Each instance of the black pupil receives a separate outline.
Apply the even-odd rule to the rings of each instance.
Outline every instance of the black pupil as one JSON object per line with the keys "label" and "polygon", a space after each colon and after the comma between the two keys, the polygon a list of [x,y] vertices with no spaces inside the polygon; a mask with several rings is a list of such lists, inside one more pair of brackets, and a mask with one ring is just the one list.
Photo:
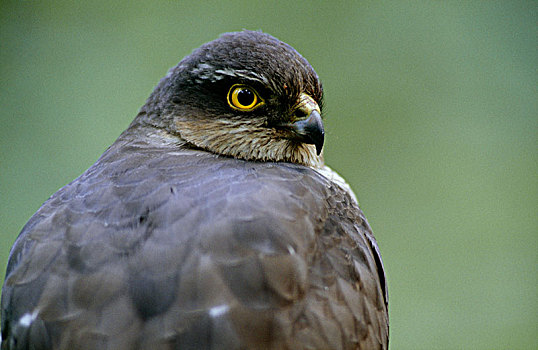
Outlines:
{"label": "black pupil", "polygon": [[252,104],[254,100],[254,95],[251,90],[246,89],[242,89],[238,92],[237,97],[237,99],[239,103],[243,106],[248,106]]}

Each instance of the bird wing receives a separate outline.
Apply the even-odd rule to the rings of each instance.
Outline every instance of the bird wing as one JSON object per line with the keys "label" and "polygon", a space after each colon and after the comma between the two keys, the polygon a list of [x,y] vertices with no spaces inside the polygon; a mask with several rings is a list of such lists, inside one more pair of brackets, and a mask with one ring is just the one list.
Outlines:
{"label": "bird wing", "polygon": [[11,251],[2,298],[2,349],[90,349],[148,349],[333,348],[387,348],[388,322],[382,267],[370,229],[352,196],[340,186],[310,168],[293,164],[249,162],[209,154],[201,151],[185,150],[163,146],[153,147],[151,142],[123,142],[119,140],[88,171],[53,195],[24,227]]}

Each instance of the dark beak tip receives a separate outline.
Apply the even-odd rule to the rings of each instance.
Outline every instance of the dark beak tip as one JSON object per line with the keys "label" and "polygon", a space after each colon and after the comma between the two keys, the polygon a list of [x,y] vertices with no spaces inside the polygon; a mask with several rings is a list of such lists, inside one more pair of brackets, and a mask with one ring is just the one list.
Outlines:
{"label": "dark beak tip", "polygon": [[318,156],[320,155],[323,148],[323,141],[321,142],[319,142],[315,144],[316,150],[316,152]]}
{"label": "dark beak tip", "polygon": [[325,135],[323,123],[320,115],[318,111],[313,111],[310,115],[308,119],[308,124],[309,124],[307,129],[310,136],[316,148],[316,152],[319,157],[323,148],[324,142],[324,133]]}
{"label": "dark beak tip", "polygon": [[307,119],[296,122],[292,125],[300,141],[309,144],[313,144],[316,148],[316,152],[318,156],[320,155],[323,147],[324,141],[324,128],[322,120],[318,110],[312,111]]}

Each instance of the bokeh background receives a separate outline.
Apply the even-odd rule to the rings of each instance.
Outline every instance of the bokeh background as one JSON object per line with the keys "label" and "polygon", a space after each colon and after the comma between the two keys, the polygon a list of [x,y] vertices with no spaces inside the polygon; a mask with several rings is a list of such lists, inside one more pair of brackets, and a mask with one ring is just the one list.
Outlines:
{"label": "bokeh background", "polygon": [[26,221],[51,194],[86,170],[127,126],[161,77],[191,50],[227,31],[259,28],[291,44],[309,60],[323,80],[326,94],[326,161],[352,184],[372,225],[381,248],[390,288],[391,349],[538,349],[538,186],[537,2],[503,1],[292,2],[220,1],[0,1],[0,280],[4,274],[10,246]]}

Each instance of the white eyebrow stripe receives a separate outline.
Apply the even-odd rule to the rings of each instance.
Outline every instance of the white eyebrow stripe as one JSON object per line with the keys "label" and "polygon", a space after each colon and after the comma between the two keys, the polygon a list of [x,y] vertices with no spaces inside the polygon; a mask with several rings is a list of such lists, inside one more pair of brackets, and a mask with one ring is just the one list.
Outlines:
{"label": "white eyebrow stripe", "polygon": [[223,69],[214,70],[216,74],[224,75],[234,77],[239,77],[244,78],[250,80],[255,80],[267,85],[269,81],[266,77],[260,74],[254,72],[242,70]]}

